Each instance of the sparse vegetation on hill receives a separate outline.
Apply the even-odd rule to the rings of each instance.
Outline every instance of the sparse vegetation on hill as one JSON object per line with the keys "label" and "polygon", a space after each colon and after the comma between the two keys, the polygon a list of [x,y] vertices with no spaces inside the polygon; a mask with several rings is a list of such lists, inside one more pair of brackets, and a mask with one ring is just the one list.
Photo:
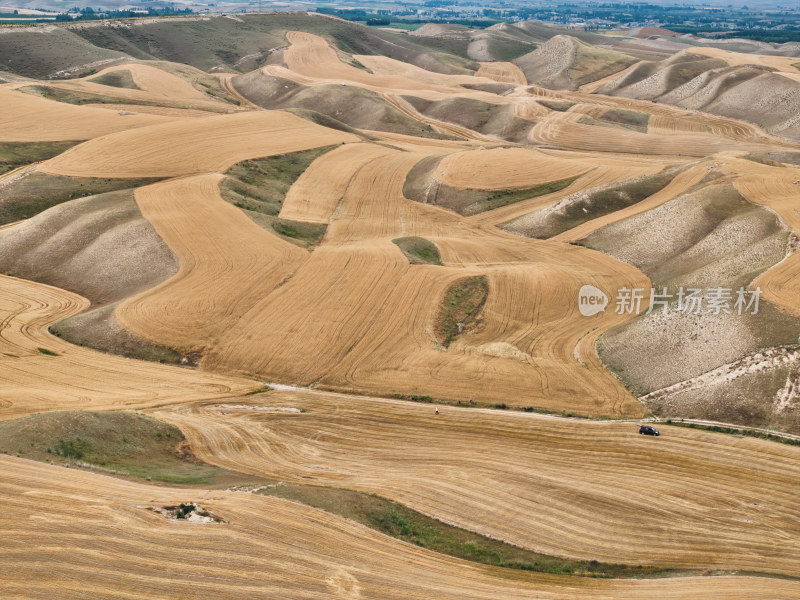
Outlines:
{"label": "sparse vegetation on hill", "polygon": [[566,112],[576,104],[573,102],[559,100],[537,99],[537,102],[543,106],[551,110],[561,112]]}
{"label": "sparse vegetation on hill", "polygon": [[793,165],[800,165],[800,152],[771,152],[763,155],[767,160],[771,160],[782,163]]}
{"label": "sparse vegetation on hill", "polygon": [[528,83],[551,89],[576,89],[584,84],[602,79],[626,68],[637,61],[634,57],[612,50],[596,47],[569,35],[556,35],[532,52],[513,60],[525,73]]}
{"label": "sparse vegetation on hill", "polygon": [[397,245],[412,264],[428,264],[443,265],[437,246],[432,242],[424,238],[414,236],[393,239],[392,242]]}
{"label": "sparse vegetation on hill", "polygon": [[240,208],[269,215],[275,215],[279,213],[287,192],[291,186],[316,158],[331,150],[333,146],[325,147],[258,159],[244,161],[233,166],[226,173],[226,178],[221,187],[223,197]]}
{"label": "sparse vegetation on hill", "polygon": [[742,157],[742,158],[768,166],[777,167],[784,167],[785,165],[778,161],[772,159],[765,155],[757,154],[749,154]]}
{"label": "sparse vegetation on hill", "polygon": [[16,420],[0,422],[0,452],[58,464],[64,462],[101,470],[122,476],[127,475],[164,483],[214,486],[227,485],[231,480],[231,474],[223,469],[206,464],[194,459],[185,437],[178,427],[139,413],[129,412],[59,411],[34,415]]}
{"label": "sparse vegetation on hill", "polygon": [[427,204],[434,204],[466,216],[473,215],[565,189],[578,178],[574,177],[546,183],[528,188],[515,188],[499,190],[459,189],[440,182],[434,176],[441,160],[441,156],[431,156],[421,160],[411,169],[404,184],[403,193],[406,198]]}
{"label": "sparse vegetation on hill", "polygon": [[61,153],[80,142],[76,141],[73,142],[68,141],[64,142],[0,142],[0,176],[4,173],[24,165],[48,159]]}
{"label": "sparse vegetation on hill", "polygon": [[695,54],[688,50],[658,62],[642,62],[620,77],[600,87],[596,92],[602,94],[615,94],[646,99],[655,99],[687,83],[708,70],[723,68],[728,66],[725,61],[699,54]]}
{"label": "sparse vegetation on hill", "polygon": [[599,116],[598,120],[606,123],[618,125],[638,131],[643,133],[647,132],[648,123],[650,119],[650,114],[632,110],[622,109],[611,109],[604,112]]}
{"label": "sparse vegetation on hill", "polygon": [[120,88],[129,89],[140,89],[136,84],[129,70],[116,70],[90,79],[89,81],[103,85]]}
{"label": "sparse vegetation on hill", "polygon": [[671,90],[689,82],[696,77],[707,71],[728,66],[725,60],[702,57],[704,56],[686,55],[687,60],[675,63],[668,71],[665,83],[667,89]]}
{"label": "sparse vegetation on hill", "polygon": [[612,577],[641,577],[668,576],[672,573],[671,569],[649,566],[634,566],[575,560],[541,554],[461,529],[425,515],[396,502],[377,495],[343,489],[301,484],[270,485],[260,490],[262,494],[293,500],[357,522],[403,541],[437,552],[464,560],[518,570],[535,572],[605,578]]}
{"label": "sparse vegetation on hill", "polygon": [[784,258],[788,234],[779,218],[769,211],[748,202],[729,183],[718,181],[700,187],[646,213],[606,227],[588,236],[584,241],[594,248],[604,251],[645,271],[657,286],[694,285],[727,285],[734,287],[746,285],[761,271]]}
{"label": "sparse vegetation on hill", "polygon": [[514,142],[525,142],[532,127],[532,122],[514,116],[512,107],[508,105],[496,105],[468,98],[457,98],[435,101],[430,101],[412,96],[402,96],[406,101],[422,114],[440,121],[452,123],[483,133],[493,135]]}
{"label": "sparse vegetation on hill", "polygon": [[474,330],[480,326],[479,314],[488,297],[489,289],[487,278],[481,276],[460,279],[449,286],[445,294],[434,324],[434,334],[441,345],[446,348],[459,336]]}
{"label": "sparse vegetation on hill", "polygon": [[503,95],[511,90],[515,89],[516,85],[507,83],[472,84],[466,83],[460,85],[465,89],[482,91],[499,95]]}
{"label": "sparse vegetation on hill", "polygon": [[125,179],[107,178],[87,178],[71,177],[34,172],[7,183],[0,188],[0,225],[32,217],[54,206],[73,199],[119,190],[129,189],[152,183],[160,178]]}
{"label": "sparse vegetation on hill", "polygon": [[97,62],[104,62],[103,67],[128,58],[127,54],[116,50],[99,47],[80,37],[76,32],[60,27],[53,27],[46,31],[39,27],[34,31],[24,29],[7,31],[0,35],[0,70],[29,77],[45,79],[57,78],[61,79],[88,76],[98,71]]}
{"label": "sparse vegetation on hill", "polygon": [[113,314],[119,303],[115,303],[93,308],[53,324],[48,329],[50,333],[75,345],[87,347],[104,352],[136,359],[168,364],[196,366],[198,357],[191,355],[187,356],[160,345],[149,342],[122,327]]}
{"label": "sparse vegetation on hill", "polygon": [[[778,426],[794,432],[800,423],[797,408],[779,408],[777,397],[791,373],[791,361],[745,358],[762,351],[796,342],[800,333],[800,319],[784,314],[762,299],[757,313],[696,314],[674,310],[678,288],[730,288],[735,301],[735,290],[750,283],[759,273],[784,258],[788,234],[777,216],[744,200],[728,183],[713,182],[643,214],[599,230],[584,240],[591,246],[639,267],[650,277],[657,290],[667,287],[672,296],[672,310],[665,314],[660,309],[611,330],[599,339],[597,348],[601,359],[639,396],[721,369],[736,375],[709,375],[707,384],[677,390],[646,400],[651,411],[658,416],[721,420],[754,427]],[[761,364],[761,368],[746,369],[750,362]]]}
{"label": "sparse vegetation on hill", "polygon": [[541,239],[547,239],[596,218],[609,214],[640,202],[659,191],[671,182],[677,174],[677,170],[671,169],[660,174],[645,176],[593,190],[577,192],[538,212],[518,218],[504,226],[505,230]]}
{"label": "sparse vegetation on hill", "polygon": [[335,85],[303,86],[287,79],[269,76],[257,71],[233,79],[233,84],[237,91],[256,105],[269,109],[302,109],[321,114],[352,127],[360,129],[383,131],[435,138],[444,138],[449,137],[435,132],[432,127],[409,116],[390,104],[374,92],[360,87]]}
{"label": "sparse vegetation on hill", "polygon": [[730,66],[721,58],[714,58],[686,51],[658,63],[642,63],[624,75],[598,88],[597,93],[661,102],[688,109],[705,111],[713,114],[745,120],[761,126],[769,132],[792,141],[800,141],[800,129],[795,119],[800,103],[798,93],[799,83],[774,71],[770,66],[746,64]]}
{"label": "sparse vegetation on hill", "polygon": [[353,134],[358,136],[366,141],[375,141],[376,138],[350,126],[332,117],[312,110],[293,108],[287,108],[285,112],[289,112],[316,124],[333,129]]}

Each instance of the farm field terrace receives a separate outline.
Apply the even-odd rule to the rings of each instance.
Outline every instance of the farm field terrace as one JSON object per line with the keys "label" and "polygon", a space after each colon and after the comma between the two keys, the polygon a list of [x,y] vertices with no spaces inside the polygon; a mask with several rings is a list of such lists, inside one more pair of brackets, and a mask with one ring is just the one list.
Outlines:
{"label": "farm field terrace", "polygon": [[[800,74],[792,45],[602,36],[525,22],[481,30],[431,24],[408,32],[374,29],[317,14],[278,13],[0,28],[0,513],[0,596],[11,598],[642,598],[800,598],[800,508],[800,267],[799,256],[800,130],[781,98],[794,98]],[[706,304],[688,311],[682,293],[703,291]],[[657,427],[659,437],[639,435],[638,423]]]}

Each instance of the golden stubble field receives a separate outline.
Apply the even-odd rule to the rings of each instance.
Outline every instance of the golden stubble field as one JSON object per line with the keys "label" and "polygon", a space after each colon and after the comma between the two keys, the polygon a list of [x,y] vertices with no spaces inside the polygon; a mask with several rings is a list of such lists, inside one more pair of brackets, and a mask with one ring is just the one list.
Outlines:
{"label": "golden stubble field", "polygon": [[[145,363],[71,345],[47,333],[48,325],[87,308],[88,301],[70,292],[0,274],[0,420],[51,410],[141,409],[181,427],[199,459],[244,473],[378,493],[452,524],[544,553],[588,560],[794,576],[788,579],[728,575],[627,581],[533,574],[471,564],[401,542],[339,517],[288,501],[241,492],[174,489],[0,455],[0,512],[5,516],[0,548],[0,595],[5,598],[195,598],[795,598],[800,596],[797,491],[800,487],[797,447],[670,427],[659,440],[637,436],[635,425],[450,407],[435,417],[432,406],[385,398],[414,395],[621,418],[640,418],[645,409],[601,363],[593,347],[601,333],[632,318],[609,309],[588,320],[577,313],[577,292],[584,283],[607,289],[651,286],[644,273],[603,253],[570,244],[610,223],[661,205],[700,184],[711,172],[730,179],[746,199],[775,211],[796,232],[799,167],[776,167],[743,159],[747,154],[791,151],[793,146],[748,123],[635,100],[526,87],[523,73],[512,63],[484,63],[476,75],[441,75],[382,56],[354,56],[366,69],[346,64],[324,39],[305,32],[289,32],[283,62],[262,70],[308,86],[336,83],[370,90],[450,140],[373,131],[359,134],[324,127],[289,112],[234,108],[203,94],[176,74],[136,62],[102,71],[128,70],[138,89],[108,88],[84,79],[59,83],[58,88],[147,104],[75,106],[21,93],[19,84],[0,84],[0,142],[89,140],[29,170],[61,177],[164,178],[135,191],[138,208],[181,262],[177,276],[120,304],[114,315],[122,326],[148,341],[203,356],[199,369]],[[220,194],[224,171],[240,161],[335,145],[307,168],[287,192],[279,218],[328,225],[321,242],[309,251],[262,228]],[[640,204],[587,221],[549,240],[537,240],[509,234],[498,227],[583,190],[649,175],[680,165],[685,167],[672,182]],[[430,183],[462,191],[524,189],[574,177],[569,187],[467,217],[403,197],[405,180],[420,161],[441,156]],[[420,114],[399,98],[407,93],[434,101],[455,96],[508,106],[532,124],[528,148]],[[434,335],[433,325],[448,286],[473,276],[485,276],[490,290],[477,327],[444,348]],[[779,308],[797,314],[798,262],[793,254],[755,281]],[[189,496],[228,520],[226,524],[172,523],[145,509],[189,500]],[[443,265],[411,265],[392,239],[419,236],[437,245]],[[649,114],[647,131],[589,124],[613,108]],[[246,397],[266,381],[334,390],[291,390]],[[462,87],[474,82],[518,85],[503,96]],[[232,404],[303,409],[300,414],[226,409]],[[567,103],[566,111],[546,109],[537,99]],[[785,61],[765,57],[763,64],[783,69]]]}

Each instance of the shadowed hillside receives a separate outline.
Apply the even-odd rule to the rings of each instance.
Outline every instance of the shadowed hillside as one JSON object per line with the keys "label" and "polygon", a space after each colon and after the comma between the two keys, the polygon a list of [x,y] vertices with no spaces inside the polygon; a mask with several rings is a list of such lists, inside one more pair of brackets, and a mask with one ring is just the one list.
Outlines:
{"label": "shadowed hillside", "polygon": [[756,64],[742,64],[730,66],[724,59],[686,52],[659,63],[642,63],[621,77],[599,88],[595,93],[661,102],[692,110],[697,110],[756,123],[769,132],[795,142],[800,141],[800,124],[796,118],[800,108],[800,81],[781,74],[768,66]]}
{"label": "shadowed hillside", "polygon": [[659,308],[607,333],[597,343],[601,358],[659,416],[729,420],[738,424],[800,431],[800,411],[781,407],[778,398],[797,365],[791,353],[800,333],[800,319],[786,315],[762,300],[756,314],[729,308],[727,313],[711,314],[677,309],[677,290],[693,288],[704,290],[720,287],[735,290],[748,285],[758,274],[783,259],[788,251],[786,226],[773,214],[746,201],[730,184],[722,182],[709,184],[638,216],[607,226],[584,239],[585,244],[640,267],[651,279],[656,290],[666,289],[672,294],[670,311]]}
{"label": "shadowed hillside", "polygon": [[281,109],[292,108],[308,110],[330,117],[349,126],[361,129],[385,131],[428,137],[443,137],[429,126],[410,117],[390,104],[376,93],[355,86],[327,85],[310,87],[301,85],[290,80],[266,75],[259,70],[233,78],[233,84],[237,91],[253,103],[268,109]]}
{"label": "shadowed hillside", "polygon": [[153,287],[177,273],[178,262],[147,220],[143,218],[134,201],[133,190],[123,190],[73,200],[46,210],[13,230],[0,230],[0,272],[48,284],[76,292],[89,299],[92,305],[88,311],[69,318],[53,326],[53,332],[75,343],[113,353],[166,362],[179,362],[182,357],[173,351],[145,342],[119,325],[112,312],[121,300]]}
{"label": "shadowed hillside", "polygon": [[551,89],[576,89],[580,86],[603,78],[622,70],[636,62],[635,58],[616,51],[599,48],[566,35],[559,35],[551,39],[532,52],[519,58],[514,61],[523,71],[529,83]]}

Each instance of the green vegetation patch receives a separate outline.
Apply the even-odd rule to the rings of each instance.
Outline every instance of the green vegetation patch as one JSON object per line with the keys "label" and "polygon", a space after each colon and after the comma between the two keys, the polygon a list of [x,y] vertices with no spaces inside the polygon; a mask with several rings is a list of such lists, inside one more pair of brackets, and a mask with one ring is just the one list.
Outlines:
{"label": "green vegetation patch", "polygon": [[568,101],[559,100],[537,99],[536,101],[541,105],[551,110],[561,112],[566,112],[576,104]]}
{"label": "green vegetation patch", "polygon": [[449,286],[445,294],[434,324],[434,333],[436,338],[442,346],[446,348],[459,336],[474,330],[480,327],[479,314],[488,296],[489,286],[485,276],[476,276],[460,279]]}
{"label": "green vegetation patch", "polygon": [[134,188],[156,182],[161,178],[119,179],[111,178],[84,178],[55,175],[39,172],[34,172],[0,187],[0,225],[32,217],[54,206],[73,199],[119,190]]}
{"label": "green vegetation patch", "polygon": [[0,142],[0,174],[7,172],[24,165],[49,159],[80,143],[80,141],[62,141],[58,142]]}
{"label": "green vegetation patch", "polygon": [[776,160],[774,160],[764,155],[758,154],[748,154],[742,157],[742,158],[761,164],[768,166],[777,167],[784,167],[786,165]]}
{"label": "green vegetation patch", "polygon": [[272,389],[274,389],[267,385],[262,385],[244,394],[248,396],[253,395],[257,395],[271,391]]}
{"label": "green vegetation patch", "polygon": [[677,420],[668,419],[664,422],[669,425],[694,429],[698,429],[706,431],[744,437],[752,437],[795,446],[800,446],[800,439],[778,434],[755,429],[722,426],[716,425],[707,425]]}
{"label": "green vegetation patch", "polygon": [[226,178],[221,186],[222,196],[229,202],[242,209],[273,216],[279,213],[286,195],[291,186],[315,159],[336,146],[329,146],[263,158],[243,161],[232,166],[226,173]]}
{"label": "green vegetation patch", "polygon": [[38,352],[44,355],[49,356],[58,356],[58,354],[48,349],[39,347],[41,348],[37,348]]}
{"label": "green vegetation patch", "polygon": [[[146,106],[164,106],[178,108],[189,108],[197,110],[203,110],[210,113],[224,113],[230,110],[224,106],[216,106],[212,105],[199,108],[190,104],[184,104],[171,101],[158,102],[122,97],[117,97],[91,93],[78,90],[45,85],[30,85],[19,88],[22,92],[42,97],[50,100],[74,105],[97,104]],[[205,81],[201,80],[192,82],[195,87],[216,99],[237,105],[239,101],[233,98],[215,81]]]}
{"label": "green vegetation patch", "polygon": [[357,522],[396,538],[433,551],[478,563],[535,572],[576,575],[592,577],[630,577],[668,575],[672,570],[650,566],[631,566],[570,559],[541,554],[456,527],[427,516],[396,502],[377,495],[349,490],[302,484],[280,484],[262,489],[260,493],[299,502]]}
{"label": "green vegetation patch", "polygon": [[258,225],[299,245],[306,247],[316,244],[326,232],[327,225],[277,218],[290,187],[315,159],[336,146],[325,147],[237,163],[227,171],[225,179],[220,187],[222,198],[241,209]]}
{"label": "green vegetation patch", "polygon": [[132,74],[129,70],[116,70],[88,80],[92,82],[112,87],[128,89],[141,89],[134,81]]}
{"label": "green vegetation patch", "polygon": [[393,239],[392,242],[398,246],[403,253],[408,259],[411,264],[424,264],[443,265],[437,245],[432,242],[422,237],[411,236]]}
{"label": "green vegetation patch", "polygon": [[0,423],[0,452],[19,455],[35,460],[58,463],[77,463],[81,466],[98,468],[119,475],[127,475],[174,484],[212,485],[225,483],[224,470],[198,461],[194,458],[182,432],[177,427],[149,416],[133,412],[74,411],[60,411],[38,414]]}
{"label": "green vegetation patch", "polygon": [[89,93],[77,90],[66,89],[58,87],[43,85],[30,85],[19,88],[19,91],[51,100],[64,103],[76,105],[93,104],[117,104],[151,106],[160,106],[160,104],[154,102]]}
{"label": "green vegetation patch", "polygon": [[468,206],[465,214],[475,214],[505,206],[525,200],[557,192],[562,190],[571,185],[579,176],[541,184],[530,188],[518,189],[500,190],[488,192],[485,200]]}
{"label": "green vegetation patch", "polygon": [[632,110],[620,109],[612,109],[606,111],[600,115],[599,120],[603,122],[646,133],[648,127],[650,114]]}
{"label": "green vegetation patch", "polygon": [[549,182],[528,188],[519,188],[499,190],[459,189],[438,182],[434,176],[442,156],[430,156],[421,160],[410,170],[404,183],[403,194],[408,199],[428,204],[434,204],[466,216],[470,216],[533,198],[557,192],[569,186],[580,176]]}
{"label": "green vegetation patch", "polygon": [[288,241],[302,247],[307,248],[316,244],[321,240],[327,229],[327,224],[322,224],[282,219],[277,217],[246,209],[243,209],[245,213],[249,217],[257,224],[264,229],[282,237]]}

